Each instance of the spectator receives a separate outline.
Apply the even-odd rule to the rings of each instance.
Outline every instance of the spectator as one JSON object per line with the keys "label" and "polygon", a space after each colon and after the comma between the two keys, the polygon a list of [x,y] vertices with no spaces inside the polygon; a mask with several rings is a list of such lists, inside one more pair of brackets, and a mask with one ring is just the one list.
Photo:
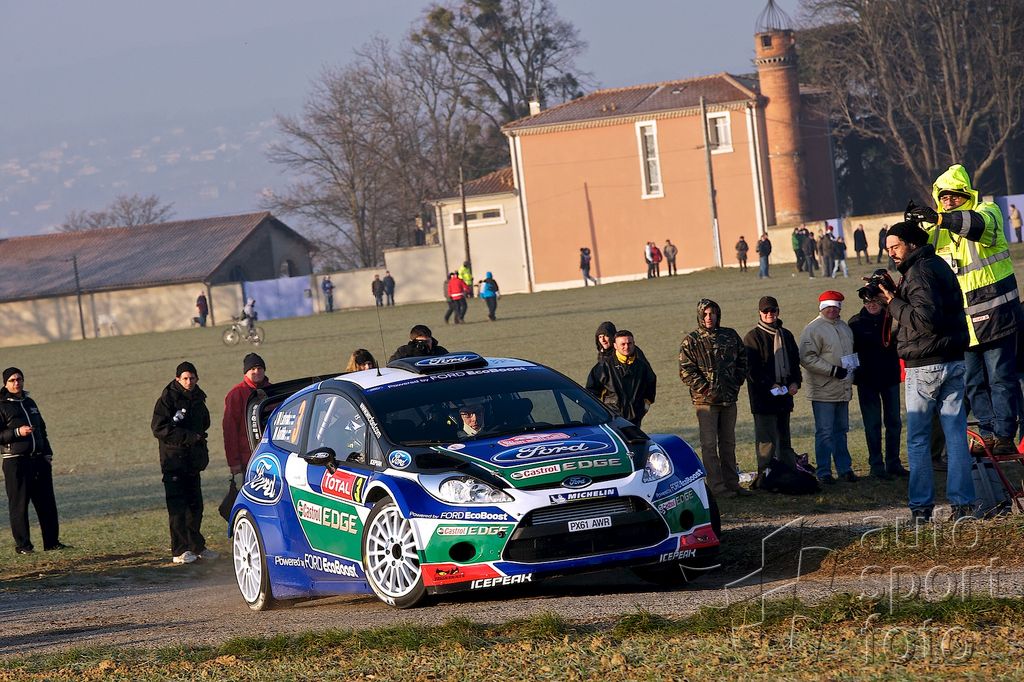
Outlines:
{"label": "spectator", "polygon": [[814,272],[817,267],[817,263],[815,257],[817,246],[813,234],[807,230],[803,243],[803,249],[805,257],[805,267],[810,278],[815,278]]}
{"label": "spectator", "polygon": [[386,304],[389,306],[395,306],[395,301],[394,297],[395,289],[395,281],[389,271],[385,271],[385,276],[382,281],[386,298]]}
{"label": "spectator", "polygon": [[600,324],[595,333],[595,344],[597,351],[597,361],[611,357],[614,353],[614,339],[617,331],[615,325],[610,321],[605,321]]}
{"label": "spectator", "polygon": [[266,376],[266,365],[262,357],[255,353],[249,353],[243,359],[243,380],[234,386],[225,396],[222,426],[225,456],[232,476],[242,473],[247,469],[252,450],[249,439],[249,420],[247,412],[248,400],[252,395],[266,390],[272,383]]}
{"label": "spectator", "polygon": [[654,274],[655,277],[660,277],[660,267],[663,257],[661,250],[657,245],[651,242],[651,256]]}
{"label": "spectator", "polygon": [[740,269],[740,272],[747,272],[747,257],[749,246],[742,234],[735,246],[736,254]]}
{"label": "spectator", "polygon": [[662,250],[668,265],[668,275],[673,276],[677,274],[676,259],[678,252],[677,248],[670,240],[666,239],[666,243]]}
{"label": "spectator", "polygon": [[611,409],[627,420],[639,427],[656,398],[656,376],[646,358],[637,353],[633,334],[626,330],[619,330],[614,337],[614,351],[610,356],[600,359],[591,370],[586,383],[586,388]]}
{"label": "spectator", "polygon": [[[863,309],[850,319],[849,325],[854,337],[854,349],[860,366],[855,370],[853,382],[857,389],[857,395],[864,426],[871,475],[883,480],[890,480],[894,475],[904,477],[909,474],[900,462],[902,423],[899,391],[901,372],[895,339],[890,337],[890,331],[883,305],[878,299],[869,296],[863,299]],[[885,428],[884,458],[882,432],[883,423]]]}
{"label": "spectator", "polygon": [[256,302],[254,298],[249,298],[241,312],[240,319],[245,322],[248,334],[252,335],[256,322],[258,319],[258,313],[256,310]]}
{"label": "spectator", "polygon": [[816,475],[822,483],[833,484],[832,467],[833,459],[838,477],[853,484],[858,478],[852,469],[852,462],[847,443],[847,433],[849,429],[849,403],[852,398],[853,335],[847,324],[840,319],[843,295],[836,291],[826,291],[819,298],[819,316],[810,322],[803,331],[800,343],[800,361],[807,374],[807,393],[811,401],[815,425],[815,447]]}
{"label": "spectator", "polygon": [[169,519],[173,564],[191,563],[199,559],[211,560],[218,558],[218,553],[207,548],[201,529],[204,508],[200,474],[208,465],[207,433],[210,426],[210,415],[205,403],[206,395],[198,385],[198,374],[194,365],[186,361],[178,365],[174,379],[165,387],[155,405],[151,425],[152,432],[159,442],[160,462]]}
{"label": "spectator", "polygon": [[196,300],[197,317],[195,321],[200,327],[205,327],[209,312],[208,300],[204,292],[201,291]]}
{"label": "spectator", "polygon": [[472,298],[473,294],[473,290],[472,289],[474,280],[470,261],[466,260],[458,271],[458,276],[466,286],[466,298]]}
{"label": "spectator", "polygon": [[413,234],[415,246],[422,246],[426,244],[426,233],[423,224],[423,220],[421,216],[417,216],[415,220],[415,226]]}
{"label": "spectator", "polygon": [[438,356],[448,354],[448,350],[441,346],[433,336],[430,328],[425,325],[415,325],[410,330],[409,337],[411,341],[397,348],[389,359],[389,362],[398,359],[421,356]]}
{"label": "spectator", "polygon": [[711,490],[717,495],[737,496],[751,494],[739,485],[735,453],[735,427],[737,416],[737,401],[740,388],[747,375],[747,352],[740,337],[733,329],[720,326],[721,310],[718,304],[708,298],[698,302],[698,327],[682,338],[679,355],[679,377],[688,386],[691,399],[695,407],[699,429],[702,458]]}
{"label": "spectator", "polygon": [[748,359],[747,378],[748,395],[754,423],[757,463],[757,476],[754,487],[758,487],[768,466],[773,459],[781,461],[793,468],[797,467],[797,458],[791,443],[790,417],[794,407],[794,398],[801,386],[802,378],[798,346],[791,332],[783,327],[778,300],[771,296],[762,296],[758,303],[759,320],[757,325],[747,333],[743,340]]}
{"label": "spectator", "polygon": [[861,253],[863,251],[866,263],[870,263],[870,260],[868,252],[868,244],[865,231],[862,224],[858,224],[858,225],[854,232],[854,246],[858,264],[858,266],[861,262]]}
{"label": "spectator", "polygon": [[1011,204],[1009,208],[1010,208],[1009,216],[1016,239],[1015,241],[1019,243],[1022,241],[1022,217],[1020,212],[1015,205]]}
{"label": "spectator", "polygon": [[922,224],[930,225],[929,240],[939,258],[955,266],[958,283],[963,295],[970,343],[965,356],[966,374],[966,393],[971,409],[978,421],[984,443],[975,453],[983,455],[986,449],[998,455],[1017,454],[1013,437],[1016,430],[1016,334],[1020,325],[1018,285],[1003,228],[1002,213],[996,204],[981,200],[964,166],[955,163],[937,179],[933,186],[933,196],[939,212],[923,205],[907,212]]}
{"label": "spectator", "polygon": [[[877,254],[876,264],[881,264],[883,256],[884,256],[891,261],[888,256],[886,247],[887,233],[888,225],[883,224],[878,235],[878,256]],[[890,267],[888,269],[892,270],[894,268]]]}
{"label": "spectator", "polygon": [[592,258],[590,249],[586,247],[580,247],[580,269],[585,286],[589,286],[590,281],[596,286],[599,282],[590,275],[591,262]]}
{"label": "spectator", "polygon": [[371,286],[371,292],[375,300],[375,305],[380,308],[384,305],[383,301],[384,291],[384,284],[379,275],[380,274],[375,274]]}
{"label": "spectator", "polygon": [[654,277],[654,267],[652,250],[653,242],[649,241],[645,242],[644,254],[645,262],[647,266],[647,278],[649,279]]}
{"label": "spectator", "polygon": [[888,252],[902,276],[894,292],[884,286],[881,291],[889,313],[898,324],[897,350],[906,367],[907,448],[910,473],[908,489],[911,518],[914,522],[930,522],[934,505],[934,487],[931,446],[932,419],[937,415],[945,438],[947,454],[947,498],[952,506],[952,521],[971,515],[975,495],[966,433],[965,374],[964,353],[970,340],[963,308],[963,296],[955,275],[928,242],[928,234],[914,223],[902,222],[891,226],[887,240]]}
{"label": "spectator", "polygon": [[756,248],[759,258],[759,278],[769,278],[769,259],[772,249],[772,245],[766,232],[761,234]]}
{"label": "spectator", "polygon": [[48,440],[46,425],[35,402],[24,389],[24,373],[16,367],[8,367],[2,372],[3,384],[0,388],[0,451],[9,511],[10,524],[17,554],[31,554],[34,550],[30,535],[28,507],[30,501],[36,510],[45,551],[66,549],[59,539],[59,522],[52,477],[52,449]]}
{"label": "spectator", "polygon": [[321,289],[325,299],[325,309],[328,313],[333,312],[333,298],[334,286],[329,276],[325,276],[321,282]]}
{"label": "spectator", "polygon": [[488,317],[490,321],[496,321],[496,310],[497,302],[500,297],[500,292],[498,284],[494,279],[491,272],[485,272],[485,278],[480,281],[480,298],[484,300],[488,310]]}
{"label": "spectator", "polygon": [[801,273],[804,269],[805,259],[803,248],[803,244],[805,237],[806,230],[802,226],[799,228],[794,228],[791,238],[791,248],[794,250],[796,271]]}
{"label": "spectator", "polygon": [[345,368],[344,372],[353,372],[379,368],[377,362],[371,353],[367,349],[360,348],[353,351]]}
{"label": "spectator", "polygon": [[833,252],[834,264],[831,276],[835,277],[837,273],[841,271],[844,277],[849,277],[846,259],[846,255],[847,247],[843,238],[839,236],[836,240],[833,246]]}
{"label": "spectator", "polygon": [[818,248],[821,259],[820,263],[821,267],[822,275],[829,278],[833,277],[834,257],[834,239],[831,226],[825,223],[825,230],[820,233]]}
{"label": "spectator", "polygon": [[448,323],[450,317],[454,311],[454,320],[455,324],[459,324],[463,323],[468,304],[466,300],[469,288],[457,273],[451,273],[446,288],[446,295],[449,303],[449,307],[444,317],[446,323]]}

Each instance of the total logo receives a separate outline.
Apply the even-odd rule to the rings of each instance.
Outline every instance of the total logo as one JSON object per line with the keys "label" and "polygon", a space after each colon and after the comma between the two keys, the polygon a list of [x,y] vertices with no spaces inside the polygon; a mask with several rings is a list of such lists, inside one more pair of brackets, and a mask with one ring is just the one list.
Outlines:
{"label": "total logo", "polygon": [[514,461],[526,459],[545,458],[586,454],[596,454],[609,451],[613,447],[609,443],[598,441],[574,440],[567,440],[559,442],[531,444],[501,452],[494,457],[492,461]]}
{"label": "total logo", "polygon": [[661,562],[669,562],[692,558],[696,557],[697,549],[686,549],[660,555],[659,560]]}
{"label": "total logo", "polygon": [[281,473],[280,466],[276,458],[267,454],[262,454],[253,459],[249,467],[249,476],[242,488],[242,493],[246,497],[259,504],[270,505],[276,504],[281,498],[284,490],[284,483]]}
{"label": "total logo", "polygon": [[361,501],[362,493],[366,478],[338,470],[333,473],[325,472],[320,483],[322,492],[326,495],[346,500]]}
{"label": "total logo", "polygon": [[507,528],[503,526],[440,526],[435,533],[439,536],[496,536],[500,538],[504,538],[507,532]]}
{"label": "total logo", "polygon": [[296,511],[300,519],[328,527],[343,532],[354,534],[358,532],[358,519],[357,515],[344,512],[329,507],[325,507],[305,500],[297,500]]}
{"label": "total logo", "polygon": [[342,561],[338,559],[332,559],[317,555],[305,554],[303,564],[309,569],[340,576],[353,578],[357,578],[358,575],[354,564]]}
{"label": "total logo", "polygon": [[480,356],[476,354],[462,354],[458,355],[449,355],[437,357],[432,357],[417,361],[414,366],[420,367],[443,366],[454,365],[480,359]]}
{"label": "total logo", "polygon": [[532,583],[532,573],[516,575],[473,580],[470,584],[470,589],[478,589],[517,584]]}

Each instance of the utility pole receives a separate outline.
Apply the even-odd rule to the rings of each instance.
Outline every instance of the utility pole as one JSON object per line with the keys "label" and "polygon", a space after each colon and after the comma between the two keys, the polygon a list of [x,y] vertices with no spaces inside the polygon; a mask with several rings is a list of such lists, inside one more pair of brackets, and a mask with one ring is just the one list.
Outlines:
{"label": "utility pole", "polygon": [[464,235],[464,240],[465,260],[470,263],[469,267],[472,268],[468,228],[468,218],[466,206],[466,198],[464,188],[464,178],[462,165],[460,163],[459,170],[459,188],[461,203],[462,220]]}
{"label": "utility pole", "polygon": [[700,96],[700,112],[706,163],[706,170],[708,185],[710,205],[710,213],[712,221],[712,231],[714,255],[717,267],[722,268],[724,264],[723,260],[717,213],[716,196],[713,174],[712,162],[707,119],[705,97]]}
{"label": "utility pole", "polygon": [[70,259],[73,265],[74,276],[77,299],[78,310],[80,319],[80,327],[82,339],[86,340],[86,334],[84,322],[84,317],[82,301],[82,289],[81,289],[79,272],[77,264],[77,255],[73,255]]}

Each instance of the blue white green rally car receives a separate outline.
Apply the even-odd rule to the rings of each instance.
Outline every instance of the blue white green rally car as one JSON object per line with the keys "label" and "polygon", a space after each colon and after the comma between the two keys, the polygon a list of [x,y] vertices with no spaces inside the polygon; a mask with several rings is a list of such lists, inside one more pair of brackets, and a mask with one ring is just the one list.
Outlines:
{"label": "blue white green rally car", "polygon": [[[704,482],[705,471],[691,447],[674,435],[649,435],[612,413],[582,387],[550,368],[524,360],[457,353],[392,361],[388,367],[317,380],[295,392],[295,381],[250,401],[251,439],[255,448],[230,517],[234,568],[241,595],[250,607],[260,611],[281,602],[353,592],[369,592],[399,609],[417,605],[430,595],[530,583],[552,576],[628,565],[644,578],[661,583],[683,582],[714,565],[721,529],[717,507]],[[476,434],[462,424],[464,407],[479,414]]]}

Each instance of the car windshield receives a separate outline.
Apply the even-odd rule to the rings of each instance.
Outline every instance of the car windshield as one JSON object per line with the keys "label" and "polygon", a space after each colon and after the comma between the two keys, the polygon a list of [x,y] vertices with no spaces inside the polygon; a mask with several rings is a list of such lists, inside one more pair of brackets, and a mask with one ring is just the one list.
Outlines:
{"label": "car windshield", "polygon": [[521,366],[448,373],[444,375],[425,376],[366,390],[366,399],[375,412],[384,432],[391,441],[407,445],[445,443],[517,433],[605,423],[612,418],[607,409],[582,387],[546,368]]}

